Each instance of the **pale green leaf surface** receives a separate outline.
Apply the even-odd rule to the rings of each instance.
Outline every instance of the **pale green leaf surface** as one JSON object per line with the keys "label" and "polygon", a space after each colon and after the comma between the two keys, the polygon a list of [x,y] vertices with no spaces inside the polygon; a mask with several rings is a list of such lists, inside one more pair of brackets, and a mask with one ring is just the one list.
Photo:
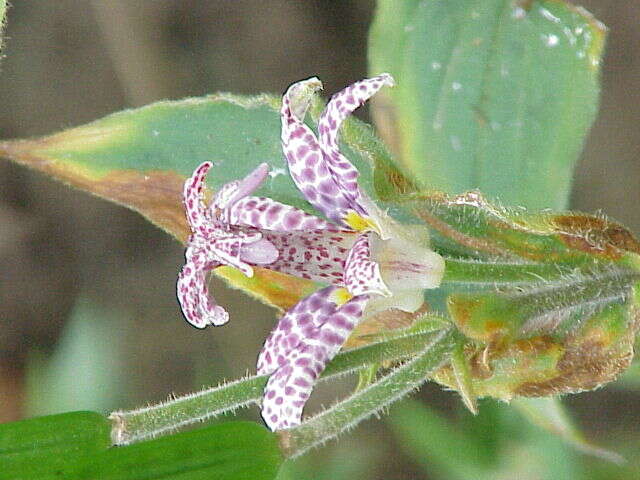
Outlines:
{"label": "pale green leaf surface", "polygon": [[387,71],[395,77],[397,86],[374,99],[374,117],[404,172],[425,186],[454,194],[477,188],[490,197],[511,205],[522,205],[531,208],[566,208],[573,167],[597,110],[599,64],[604,41],[605,28],[585,11],[558,0],[513,1],[509,0],[453,0],[447,1],[381,0],[370,35],[369,68],[372,73]]}
{"label": "pale green leaf surface", "polygon": [[221,480],[268,480],[274,478],[283,460],[276,435],[262,426],[252,422],[229,422],[123,447],[110,447],[110,422],[103,416],[93,412],[74,412],[66,414],[42,417],[0,426],[0,480],[35,480],[63,478],[70,480],[149,480],[156,479],[196,480],[214,478]]}

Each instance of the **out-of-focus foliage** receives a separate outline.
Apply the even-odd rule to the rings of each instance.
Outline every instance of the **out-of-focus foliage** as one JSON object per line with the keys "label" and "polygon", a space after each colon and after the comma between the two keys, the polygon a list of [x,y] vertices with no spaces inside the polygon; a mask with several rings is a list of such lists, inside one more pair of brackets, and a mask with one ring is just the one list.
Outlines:
{"label": "out-of-focus foliage", "polygon": [[509,205],[523,205],[533,208],[566,208],[574,166],[589,128],[597,113],[600,63],[606,28],[587,12],[564,1],[548,0],[453,0],[447,1],[383,0],[378,2],[376,18],[370,32],[369,67],[372,72],[388,71],[397,79],[398,87],[375,98],[374,116],[385,140],[397,155],[398,163],[425,187],[455,193],[477,188],[490,197]]}

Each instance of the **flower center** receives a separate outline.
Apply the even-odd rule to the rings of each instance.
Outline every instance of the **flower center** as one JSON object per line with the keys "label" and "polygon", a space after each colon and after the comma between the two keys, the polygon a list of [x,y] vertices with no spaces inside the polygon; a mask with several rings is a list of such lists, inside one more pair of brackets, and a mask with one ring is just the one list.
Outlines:
{"label": "flower center", "polygon": [[444,261],[441,256],[429,249],[426,245],[428,234],[427,229],[419,226],[409,226],[403,225],[402,229],[394,228],[391,236],[386,240],[382,240],[378,235],[370,235],[371,259],[379,264],[382,280],[392,293],[391,298],[379,298],[370,304],[370,313],[390,308],[395,308],[408,312],[415,312],[424,303],[424,290],[434,288],[438,286],[444,271]]}

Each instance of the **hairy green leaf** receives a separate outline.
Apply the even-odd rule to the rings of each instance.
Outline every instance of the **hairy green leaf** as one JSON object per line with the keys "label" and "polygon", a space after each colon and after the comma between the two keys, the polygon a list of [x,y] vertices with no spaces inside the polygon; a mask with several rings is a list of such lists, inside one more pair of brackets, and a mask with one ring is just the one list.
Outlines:
{"label": "hairy green leaf", "polygon": [[[537,273],[534,268],[530,274],[553,275],[552,268],[543,264],[580,266],[589,265],[595,262],[626,262],[640,254],[640,244],[631,232],[618,223],[604,217],[571,212],[559,213],[546,212],[531,213],[521,209],[503,208],[490,203],[478,192],[469,192],[455,196],[437,193],[426,195],[409,195],[399,200],[400,204],[433,229],[432,244],[443,253],[452,257],[507,263],[539,263],[541,270]],[[510,275],[520,276],[525,273],[515,265]],[[482,275],[489,273],[477,271]]]}

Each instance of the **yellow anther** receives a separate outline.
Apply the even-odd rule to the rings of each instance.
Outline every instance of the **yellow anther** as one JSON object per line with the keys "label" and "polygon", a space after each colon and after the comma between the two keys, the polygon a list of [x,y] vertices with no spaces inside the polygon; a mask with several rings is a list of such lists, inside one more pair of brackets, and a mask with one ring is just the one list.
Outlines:
{"label": "yellow anther", "polygon": [[380,229],[376,222],[375,222],[369,217],[365,217],[350,209],[344,218],[344,222],[350,226],[354,230],[359,232],[374,231],[377,233],[380,233]]}
{"label": "yellow anther", "polygon": [[329,301],[335,304],[339,307],[343,305],[353,298],[353,295],[350,294],[347,289],[343,288],[339,288],[334,290],[329,297]]}

